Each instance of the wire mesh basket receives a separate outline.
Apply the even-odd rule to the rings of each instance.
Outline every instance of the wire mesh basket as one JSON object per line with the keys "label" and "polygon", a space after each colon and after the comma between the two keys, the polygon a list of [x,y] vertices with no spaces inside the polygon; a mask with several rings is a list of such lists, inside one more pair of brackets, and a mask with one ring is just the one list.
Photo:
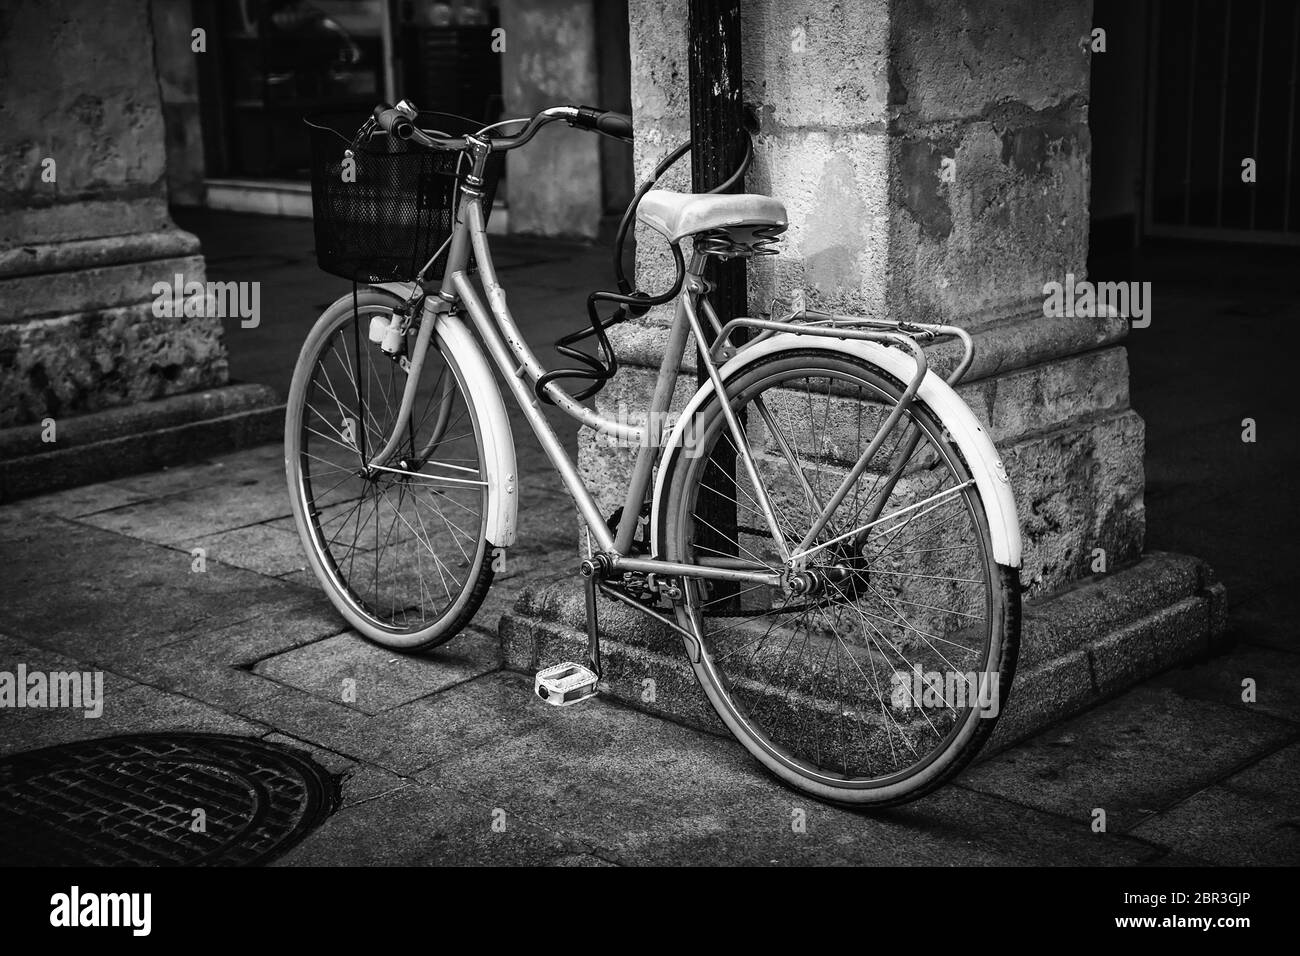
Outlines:
{"label": "wire mesh basket", "polygon": [[[460,178],[469,169],[461,151],[431,151],[380,131],[360,141],[356,135],[365,118],[332,114],[306,118],[310,138],[312,201],[317,262],[323,271],[357,282],[368,283],[414,280],[452,233]],[[482,124],[448,114],[421,112],[415,122],[422,129],[449,137],[478,131]],[[484,178],[484,215],[488,217],[504,160],[501,154],[491,156]],[[447,255],[445,249],[425,273],[426,280],[443,276]]]}

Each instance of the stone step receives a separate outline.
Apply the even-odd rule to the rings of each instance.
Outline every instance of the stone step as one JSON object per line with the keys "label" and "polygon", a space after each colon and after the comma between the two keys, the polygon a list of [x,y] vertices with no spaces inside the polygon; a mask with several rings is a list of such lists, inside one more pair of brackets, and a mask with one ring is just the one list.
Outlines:
{"label": "stone step", "polygon": [[[1226,594],[1203,561],[1186,556],[1153,551],[1134,564],[1025,604],[1020,657],[1010,700],[988,748],[989,754],[1110,697],[1162,670],[1221,649],[1226,622]],[[603,673],[600,692],[627,705],[712,732],[726,733],[696,680],[679,637],[655,621],[622,604],[601,598],[597,609],[601,628]],[[586,644],[584,599],[576,581],[523,593],[513,610],[501,618],[499,633],[505,666],[528,673],[563,660],[580,659]]]}
{"label": "stone step", "polygon": [[184,463],[279,439],[283,435],[284,407],[271,387],[241,383],[77,416],[61,417],[55,422],[55,442],[45,442],[42,437],[44,427],[39,423],[0,430],[0,503],[35,494],[114,479]]}

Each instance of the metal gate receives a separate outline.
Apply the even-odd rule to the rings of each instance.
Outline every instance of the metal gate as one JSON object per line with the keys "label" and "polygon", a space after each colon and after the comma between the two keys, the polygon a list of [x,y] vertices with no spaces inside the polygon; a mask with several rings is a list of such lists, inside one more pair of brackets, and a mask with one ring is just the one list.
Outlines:
{"label": "metal gate", "polygon": [[1300,0],[1153,0],[1150,31],[1143,222],[1147,236],[1300,244],[1300,193],[1293,188],[1297,117],[1296,81],[1300,55]]}

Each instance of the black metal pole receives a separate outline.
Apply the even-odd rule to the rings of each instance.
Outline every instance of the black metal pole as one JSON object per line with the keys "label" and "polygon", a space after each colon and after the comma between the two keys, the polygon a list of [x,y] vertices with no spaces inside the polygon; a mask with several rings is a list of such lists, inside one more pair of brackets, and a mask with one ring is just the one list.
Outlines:
{"label": "black metal pole", "polygon": [[[746,155],[741,63],[740,0],[690,0],[688,15],[689,94],[692,148],[692,191],[705,193],[727,181]],[[736,451],[721,441],[713,449],[703,478],[696,512],[708,521],[697,525],[697,544],[715,553],[737,553]],[[743,258],[724,260],[714,257],[707,277],[715,285],[709,296],[722,322],[747,314],[747,272]],[[711,602],[716,611],[734,610],[740,590],[736,586],[714,582]],[[697,379],[701,384],[708,379],[702,360],[697,364]],[[737,181],[728,192],[743,192],[743,181]]]}
{"label": "black metal pole", "polygon": [[[742,92],[740,0],[690,0],[688,18],[689,97],[692,146],[692,190],[705,193],[726,181],[738,167],[745,154],[746,138]],[[747,274],[744,259],[715,260],[710,280],[717,285],[709,297],[723,321],[747,314]],[[728,192],[744,192],[743,180],[736,182]],[[698,374],[702,383],[707,375],[701,367]]]}

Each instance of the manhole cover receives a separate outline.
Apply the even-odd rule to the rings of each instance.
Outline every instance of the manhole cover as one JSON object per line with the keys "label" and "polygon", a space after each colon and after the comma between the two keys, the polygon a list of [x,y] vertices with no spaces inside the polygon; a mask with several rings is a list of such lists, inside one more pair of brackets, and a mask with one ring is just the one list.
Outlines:
{"label": "manhole cover", "polygon": [[23,753],[0,760],[0,858],[10,865],[235,865],[261,864],[287,850],[322,822],[337,804],[337,784],[325,769],[305,755],[283,747],[241,737],[201,734],[145,734],[100,739]]}

